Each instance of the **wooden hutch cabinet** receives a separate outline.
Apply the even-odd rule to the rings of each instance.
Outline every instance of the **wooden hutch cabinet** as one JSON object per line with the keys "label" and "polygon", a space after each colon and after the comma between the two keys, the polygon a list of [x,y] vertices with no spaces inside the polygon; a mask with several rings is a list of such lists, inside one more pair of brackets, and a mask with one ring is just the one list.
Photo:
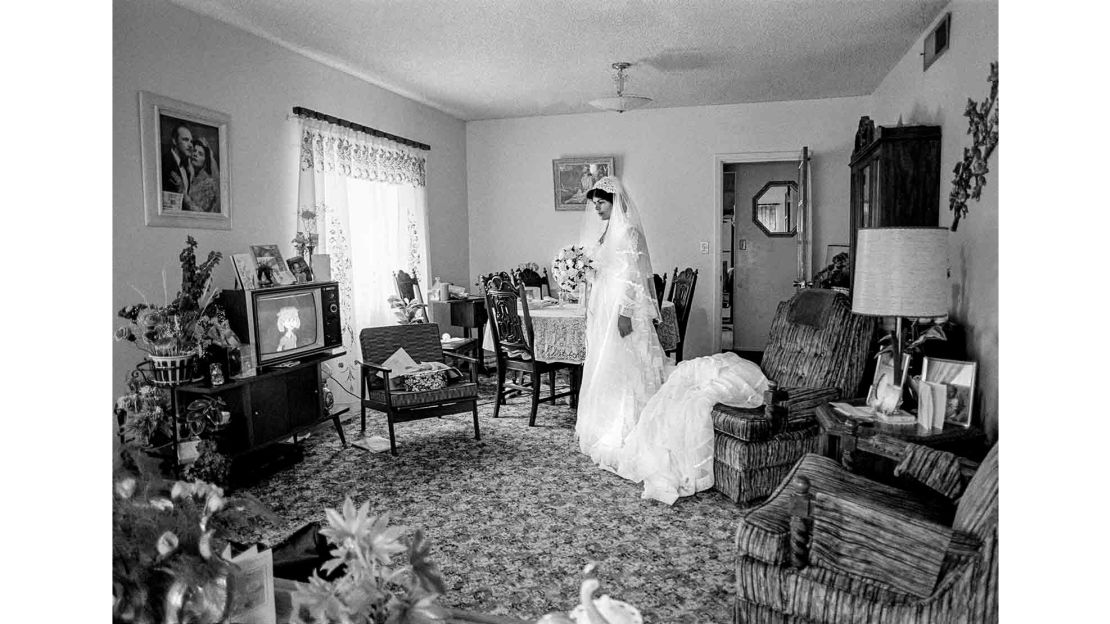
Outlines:
{"label": "wooden hutch cabinet", "polygon": [[855,141],[855,148],[850,162],[851,180],[850,266],[854,276],[857,230],[866,227],[917,226],[939,226],[939,210],[941,127],[935,126],[875,127],[868,117],[862,117]]}

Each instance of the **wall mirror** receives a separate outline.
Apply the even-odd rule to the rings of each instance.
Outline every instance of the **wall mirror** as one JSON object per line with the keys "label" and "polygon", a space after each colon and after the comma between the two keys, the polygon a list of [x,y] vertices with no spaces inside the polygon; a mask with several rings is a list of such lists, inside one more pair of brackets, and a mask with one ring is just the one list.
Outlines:
{"label": "wall mirror", "polygon": [[773,181],[767,183],[753,198],[753,221],[766,235],[774,237],[790,237],[795,235],[797,228],[799,191],[797,183],[793,181]]}

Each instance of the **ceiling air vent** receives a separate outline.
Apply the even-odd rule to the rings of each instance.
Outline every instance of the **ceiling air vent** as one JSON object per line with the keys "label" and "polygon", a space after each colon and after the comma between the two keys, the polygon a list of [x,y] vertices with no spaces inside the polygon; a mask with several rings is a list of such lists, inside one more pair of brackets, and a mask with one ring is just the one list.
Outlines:
{"label": "ceiling air vent", "polygon": [[927,70],[949,47],[951,31],[951,13],[946,13],[936,26],[925,39],[923,55],[924,59],[923,71]]}

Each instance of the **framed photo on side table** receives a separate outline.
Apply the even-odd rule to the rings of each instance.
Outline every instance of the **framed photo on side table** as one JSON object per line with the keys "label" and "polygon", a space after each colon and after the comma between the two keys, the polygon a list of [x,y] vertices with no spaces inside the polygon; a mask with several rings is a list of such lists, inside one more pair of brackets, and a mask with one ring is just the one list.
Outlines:
{"label": "framed photo on side table", "polygon": [[971,427],[975,397],[974,393],[977,370],[977,363],[936,358],[926,356],[923,361],[921,377],[924,381],[947,384],[947,400],[944,416],[945,423],[950,423],[965,427]]}
{"label": "framed photo on side table", "polygon": [[229,138],[230,117],[225,114],[148,92],[139,91],[141,152],[146,226],[231,230],[232,226],[230,189]]}
{"label": "framed photo on side table", "polygon": [[615,175],[615,157],[611,156],[595,157],[567,158],[553,160],[554,198],[556,211],[582,211],[586,209],[586,194],[599,179],[608,176]]}

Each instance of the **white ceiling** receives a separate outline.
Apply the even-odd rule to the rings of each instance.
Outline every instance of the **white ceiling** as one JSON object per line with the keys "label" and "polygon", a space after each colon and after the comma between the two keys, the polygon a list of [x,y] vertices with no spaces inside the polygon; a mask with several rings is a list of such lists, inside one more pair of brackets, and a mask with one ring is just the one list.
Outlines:
{"label": "white ceiling", "polygon": [[940,13],[949,0],[457,0],[171,0],[180,6],[231,24],[395,92],[465,120],[596,112],[587,101],[615,95],[612,62],[631,61],[625,92],[654,98],[649,107],[672,107],[869,95],[893,66]]}

